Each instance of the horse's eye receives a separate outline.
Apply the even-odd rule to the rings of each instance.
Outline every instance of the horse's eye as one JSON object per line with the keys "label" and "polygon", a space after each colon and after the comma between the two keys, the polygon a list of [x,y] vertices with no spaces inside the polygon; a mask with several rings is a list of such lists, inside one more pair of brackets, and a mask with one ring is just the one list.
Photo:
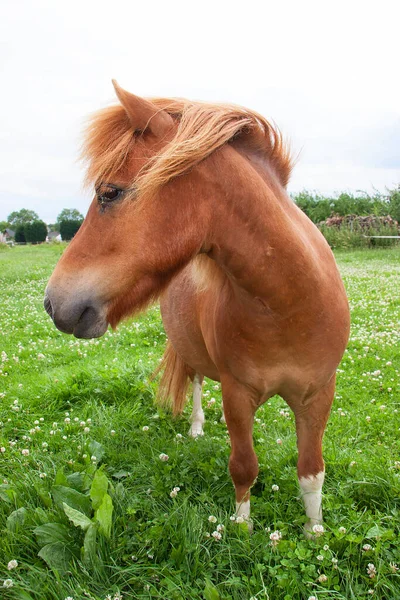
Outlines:
{"label": "horse's eye", "polygon": [[113,186],[101,185],[96,191],[98,200],[100,204],[110,203],[116,200],[120,197],[123,192],[124,191]]}

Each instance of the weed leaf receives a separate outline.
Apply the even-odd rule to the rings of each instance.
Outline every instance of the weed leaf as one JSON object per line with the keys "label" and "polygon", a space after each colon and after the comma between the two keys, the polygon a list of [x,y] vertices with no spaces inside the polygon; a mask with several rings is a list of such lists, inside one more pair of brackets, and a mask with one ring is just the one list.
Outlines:
{"label": "weed leaf", "polygon": [[73,523],[77,527],[81,527],[85,532],[92,524],[92,522],[86,515],[79,511],[72,508],[65,503],[63,503],[63,507],[64,511],[67,516]]}
{"label": "weed leaf", "polygon": [[69,533],[68,529],[64,524],[52,522],[36,527],[33,531],[37,538],[37,541],[40,546],[43,546],[57,542],[63,542],[65,543],[69,541]]}
{"label": "weed leaf", "polygon": [[14,532],[23,527],[27,514],[26,508],[22,507],[12,512],[7,519],[7,530]]}
{"label": "weed leaf", "polygon": [[43,547],[37,555],[44,560],[51,570],[55,571],[62,575],[68,570],[69,564],[72,557],[71,553],[67,547],[64,542],[57,542],[48,544]]}
{"label": "weed leaf", "polygon": [[78,492],[74,489],[59,485],[57,485],[52,487],[52,493],[54,501],[60,508],[63,508],[63,503],[65,502],[69,506],[74,509],[82,512],[89,516],[91,513],[91,503],[89,497]]}
{"label": "weed leaf", "polygon": [[90,497],[92,501],[93,508],[96,510],[100,507],[104,496],[107,492],[108,486],[108,480],[106,475],[102,470],[98,470],[95,474],[92,483],[90,491]]}
{"label": "weed leaf", "polygon": [[99,525],[99,530],[104,536],[108,538],[110,537],[112,520],[113,506],[111,497],[107,494],[105,494],[101,504],[97,510],[95,514],[95,518]]}

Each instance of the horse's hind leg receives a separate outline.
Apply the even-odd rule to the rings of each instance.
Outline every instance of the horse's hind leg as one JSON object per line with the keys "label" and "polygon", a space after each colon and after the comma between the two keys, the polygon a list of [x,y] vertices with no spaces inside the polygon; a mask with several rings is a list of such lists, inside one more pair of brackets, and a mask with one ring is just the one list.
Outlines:
{"label": "horse's hind leg", "polygon": [[205,419],[204,414],[201,403],[202,397],[202,390],[203,376],[197,373],[196,373],[193,380],[193,408],[191,416],[191,426],[189,430],[189,436],[196,437],[204,434],[203,430],[203,426]]}
{"label": "horse's hind leg", "polygon": [[321,506],[322,496],[322,489],[325,473],[322,452],[322,439],[334,397],[335,385],[335,377],[334,375],[327,385],[300,405],[292,406],[295,414],[296,422],[298,453],[298,462],[297,469],[300,488],[308,520],[305,526],[306,532],[311,532],[314,525],[321,523],[322,519],[322,510]]}
{"label": "horse's hind leg", "polygon": [[249,389],[230,377],[221,377],[224,413],[231,441],[231,453],[229,463],[229,469],[235,487],[236,501],[236,515],[248,520],[250,516],[250,489],[258,474],[258,462],[253,447],[252,434],[255,410],[257,405],[257,399],[253,397]]}

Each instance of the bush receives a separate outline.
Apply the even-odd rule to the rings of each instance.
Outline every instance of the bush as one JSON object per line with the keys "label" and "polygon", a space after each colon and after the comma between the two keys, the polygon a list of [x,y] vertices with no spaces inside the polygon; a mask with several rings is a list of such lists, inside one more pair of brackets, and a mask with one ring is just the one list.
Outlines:
{"label": "bush", "polygon": [[15,242],[18,243],[26,243],[25,233],[24,229],[25,229],[23,224],[21,224],[16,227],[15,236]]}
{"label": "bush", "polygon": [[47,235],[47,227],[45,223],[41,220],[37,220],[30,223],[24,224],[24,231],[26,242],[32,243],[36,243],[45,242]]}
{"label": "bush", "polygon": [[391,215],[395,220],[400,220],[400,189],[389,192],[388,196],[377,193],[373,197],[363,192],[356,196],[349,193],[342,193],[335,197],[325,197],[305,191],[293,196],[293,200],[314,223],[319,223],[326,220],[333,215],[343,216],[352,214],[366,216],[366,215],[385,216]]}
{"label": "bush", "polygon": [[384,217],[364,216],[348,215],[344,217],[336,215],[327,219],[318,225],[324,236],[332,248],[356,248],[376,246],[389,246],[397,244],[399,239],[377,239],[368,236],[398,236],[400,230],[397,222],[389,216]]}
{"label": "bush", "polygon": [[63,241],[67,241],[71,240],[80,228],[82,222],[79,220],[64,220],[59,223],[61,237]]}

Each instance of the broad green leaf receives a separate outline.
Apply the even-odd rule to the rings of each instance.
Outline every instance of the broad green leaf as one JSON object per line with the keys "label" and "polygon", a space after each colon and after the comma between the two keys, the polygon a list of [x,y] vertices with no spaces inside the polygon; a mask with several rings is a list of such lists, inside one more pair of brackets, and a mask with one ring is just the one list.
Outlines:
{"label": "broad green leaf", "polygon": [[8,530],[14,532],[23,527],[26,519],[27,513],[26,508],[22,507],[12,512],[7,519],[6,525]]}
{"label": "broad green leaf", "polygon": [[108,480],[106,475],[102,470],[98,470],[95,474],[92,483],[90,491],[90,495],[92,502],[93,507],[96,511],[100,506],[104,496],[107,492],[108,486]]}
{"label": "broad green leaf", "polygon": [[95,514],[95,518],[99,525],[99,529],[102,534],[108,538],[110,537],[112,521],[113,505],[111,497],[106,493],[103,498],[102,502],[100,506],[97,510]]}
{"label": "broad green leaf", "polygon": [[68,518],[72,521],[75,526],[80,527],[85,531],[92,525],[92,522],[86,515],[79,511],[72,508],[65,503],[63,503],[63,507],[64,511]]}
{"label": "broad green leaf", "polygon": [[63,508],[63,504],[64,502],[69,506],[74,509],[80,511],[89,516],[90,516],[91,512],[91,505],[90,498],[87,496],[78,492],[74,489],[63,486],[52,486],[52,495],[55,503],[61,508]]}
{"label": "broad green leaf", "polygon": [[83,558],[84,562],[88,562],[92,563],[96,558],[96,545],[97,529],[96,524],[92,523],[87,530],[85,535],[83,549]]}
{"label": "broad green leaf", "polygon": [[16,497],[16,492],[7,484],[3,484],[1,485],[0,486],[0,500],[5,501],[3,502],[11,503]]}
{"label": "broad green leaf", "polygon": [[81,472],[76,472],[67,476],[67,486],[69,486],[79,492],[83,492],[84,488],[84,478]]}
{"label": "broad green leaf", "polygon": [[39,557],[43,559],[50,568],[52,570],[59,573],[61,575],[65,574],[69,567],[69,563],[72,557],[71,553],[67,547],[64,542],[56,542],[54,543],[48,544],[43,547],[38,554]]}
{"label": "broad green leaf", "polygon": [[52,522],[36,527],[33,531],[37,538],[37,541],[40,546],[43,546],[57,542],[62,542],[66,543],[69,539],[69,532],[68,527],[60,523]]}
{"label": "broad green leaf", "polygon": [[98,463],[99,462],[100,462],[104,455],[105,451],[103,446],[99,442],[92,440],[89,444],[89,448],[91,455],[96,457]]}
{"label": "broad green leaf", "polygon": [[220,596],[218,590],[212,584],[209,580],[206,580],[206,583],[205,588],[203,593],[204,595],[205,600],[220,600]]}
{"label": "broad green leaf", "polygon": [[59,469],[56,474],[54,482],[54,485],[60,485],[64,486],[69,487],[68,481],[63,469]]}

